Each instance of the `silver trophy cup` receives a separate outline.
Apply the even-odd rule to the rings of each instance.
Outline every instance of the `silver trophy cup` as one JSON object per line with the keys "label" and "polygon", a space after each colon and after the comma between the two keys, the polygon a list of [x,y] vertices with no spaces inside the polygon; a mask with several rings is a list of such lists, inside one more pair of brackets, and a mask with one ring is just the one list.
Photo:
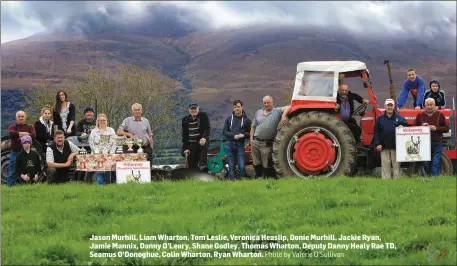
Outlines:
{"label": "silver trophy cup", "polygon": [[103,154],[108,154],[109,152],[111,135],[101,135],[101,149]]}
{"label": "silver trophy cup", "polygon": [[138,139],[135,140],[135,144],[140,148],[137,150],[137,153],[143,153],[143,148],[142,150],[143,143],[143,139],[138,138]]}
{"label": "silver trophy cup", "polygon": [[117,136],[115,140],[116,142],[116,154],[122,154],[123,152],[123,148],[121,147],[125,144],[126,138],[125,136]]}
{"label": "silver trophy cup", "polygon": [[127,152],[131,153],[134,152],[133,148],[132,148],[134,144],[134,141],[131,139],[127,139],[125,142],[125,143],[128,147],[128,148]]}

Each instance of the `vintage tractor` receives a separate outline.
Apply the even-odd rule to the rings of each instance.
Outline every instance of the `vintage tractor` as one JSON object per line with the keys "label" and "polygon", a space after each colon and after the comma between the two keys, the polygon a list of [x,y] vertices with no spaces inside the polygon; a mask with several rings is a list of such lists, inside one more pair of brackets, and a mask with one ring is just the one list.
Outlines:
{"label": "vintage tractor", "polygon": [[[298,64],[296,77],[289,115],[289,124],[279,128],[273,147],[273,160],[275,169],[278,175],[283,177],[296,176],[306,178],[319,175],[328,176],[353,175],[357,170],[368,174],[371,169],[380,166],[379,152],[375,152],[373,141],[375,121],[385,111],[379,108],[366,64],[358,61],[323,61],[321,62],[304,62]],[[369,97],[369,103],[373,108],[365,114],[367,105],[361,105],[354,110],[354,116],[360,116],[361,140],[356,140],[349,127],[341,120],[339,114],[334,110],[339,83],[345,79],[355,77],[361,78],[363,87],[367,89]],[[445,140],[444,152],[442,156],[442,174],[453,175],[453,165],[457,160],[457,149],[456,144]],[[417,114],[423,110],[405,109],[399,109],[399,113],[406,118],[409,124],[413,124]],[[446,116],[446,122],[450,124],[451,114],[451,109],[439,110]],[[452,131],[455,138],[455,106],[451,117],[454,121]],[[452,134],[446,134],[447,138]]]}

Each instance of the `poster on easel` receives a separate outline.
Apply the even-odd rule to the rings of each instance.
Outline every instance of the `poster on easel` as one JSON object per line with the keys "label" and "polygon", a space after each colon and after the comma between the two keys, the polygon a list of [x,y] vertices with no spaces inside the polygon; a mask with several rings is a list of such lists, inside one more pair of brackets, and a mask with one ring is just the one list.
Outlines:
{"label": "poster on easel", "polygon": [[129,162],[116,162],[116,183],[120,184],[125,183],[147,183],[151,182],[151,178],[150,161],[131,161]]}
{"label": "poster on easel", "polygon": [[406,127],[396,128],[396,162],[407,162],[430,161],[431,159],[431,141],[430,128],[423,126],[416,127]]}

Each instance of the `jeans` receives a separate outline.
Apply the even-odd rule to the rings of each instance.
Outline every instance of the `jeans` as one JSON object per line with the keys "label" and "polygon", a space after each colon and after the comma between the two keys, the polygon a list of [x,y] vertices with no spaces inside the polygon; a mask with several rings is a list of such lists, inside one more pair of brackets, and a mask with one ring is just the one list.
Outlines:
{"label": "jeans", "polygon": [[7,186],[14,186],[16,182],[15,170],[15,164],[17,153],[18,152],[12,151],[11,150],[10,156],[8,173],[7,180]]}
{"label": "jeans", "polygon": [[237,179],[235,173],[235,164],[238,164],[239,174],[238,180],[244,177],[245,169],[245,157],[244,142],[240,142],[230,141],[225,144],[225,150],[227,154],[227,156],[229,167],[229,174],[230,178],[232,181],[236,179]]}
{"label": "jeans", "polygon": [[442,143],[440,142],[431,142],[431,161],[429,162],[425,162],[425,168],[426,172],[430,174],[430,172],[432,176],[439,176],[440,174],[440,163],[442,151]]}
{"label": "jeans", "polygon": [[109,171],[100,171],[96,172],[97,179],[97,183],[101,185],[101,184],[110,183],[111,183],[111,172]]}

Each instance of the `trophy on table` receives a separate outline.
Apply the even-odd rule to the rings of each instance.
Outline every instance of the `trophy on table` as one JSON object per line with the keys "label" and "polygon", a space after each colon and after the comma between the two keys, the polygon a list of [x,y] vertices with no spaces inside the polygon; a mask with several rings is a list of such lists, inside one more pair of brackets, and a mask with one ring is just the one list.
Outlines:
{"label": "trophy on table", "polygon": [[142,144],[143,146],[143,139],[139,138],[138,138],[136,139],[135,140],[135,144],[139,147],[137,151],[137,153],[143,153]]}
{"label": "trophy on table", "polygon": [[102,153],[106,155],[107,154],[109,153],[109,150],[111,135],[102,135],[100,136],[101,138],[101,143]]}
{"label": "trophy on table", "polygon": [[100,142],[97,140],[95,140],[94,143],[94,150],[91,152],[94,154],[100,154]]}
{"label": "trophy on table", "polygon": [[128,148],[127,152],[129,153],[133,153],[134,151],[132,147],[133,147],[134,143],[133,139],[127,138],[129,139],[126,139],[125,143],[128,147]]}
{"label": "trophy on table", "polygon": [[114,153],[118,154],[122,154],[123,153],[123,149],[122,147],[124,144],[126,140],[126,137],[124,136],[117,136],[115,140],[116,142],[116,152]]}

